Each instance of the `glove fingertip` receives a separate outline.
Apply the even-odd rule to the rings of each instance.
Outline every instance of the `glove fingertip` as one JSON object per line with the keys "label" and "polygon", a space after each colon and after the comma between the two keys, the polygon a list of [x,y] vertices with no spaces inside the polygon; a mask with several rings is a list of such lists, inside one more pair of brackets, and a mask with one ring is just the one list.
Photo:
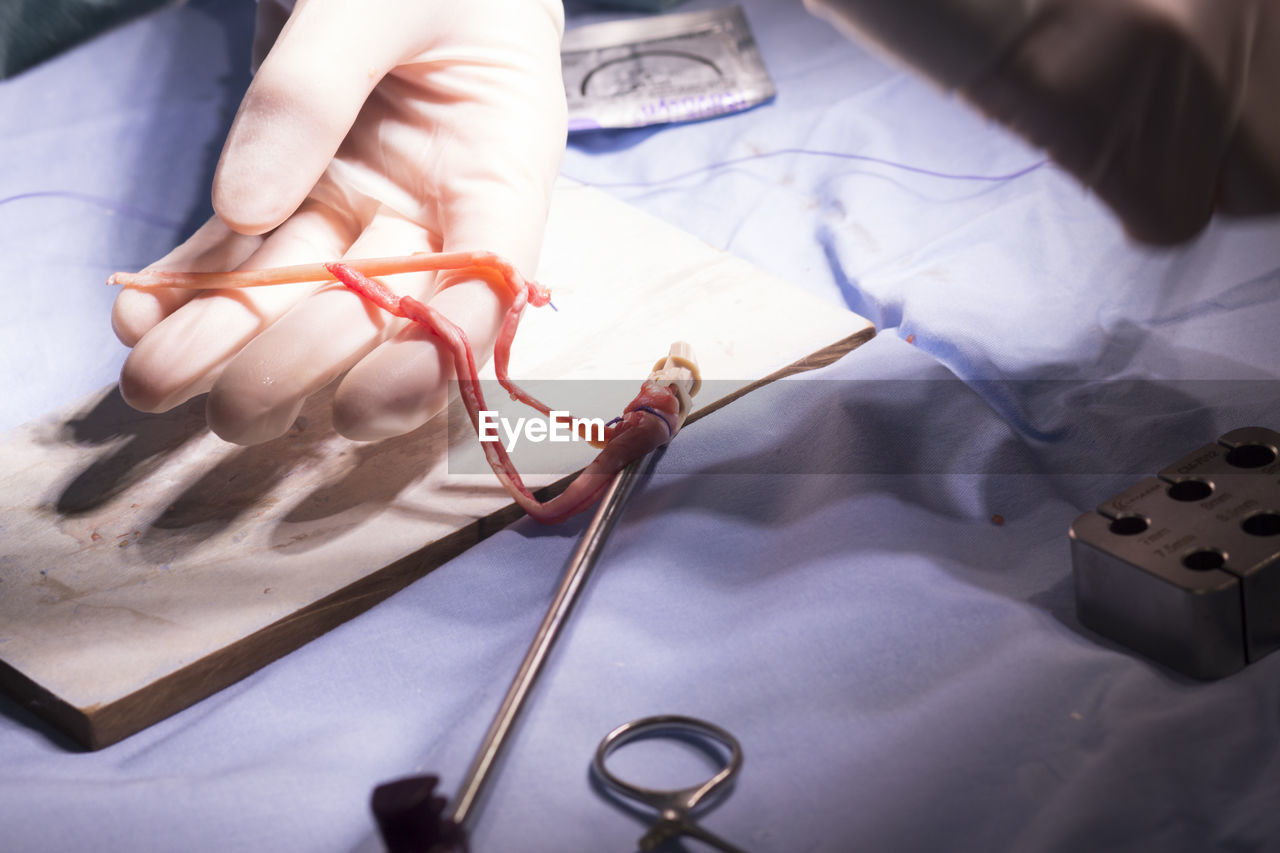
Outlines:
{"label": "glove fingertip", "polygon": [[136,348],[127,358],[122,368],[118,386],[122,397],[129,406],[138,411],[149,413],[162,413],[183,402],[186,397],[180,394],[168,375],[157,367],[153,358]]}
{"label": "glove fingertip", "polygon": [[218,217],[234,231],[243,235],[262,235],[277,227],[296,210],[305,195],[305,191],[296,194],[296,199],[285,197],[281,192],[265,192],[261,179],[250,169],[242,167],[233,159],[225,155],[215,175],[212,192],[213,208]]}
{"label": "glove fingertip", "polygon": [[111,313],[111,326],[119,341],[130,348],[135,347],[146,334],[193,297],[195,292],[169,289],[144,290],[125,288],[117,294]]}
{"label": "glove fingertip", "polygon": [[377,441],[408,433],[421,426],[444,407],[447,399],[442,389],[431,389],[423,395],[416,387],[411,394],[401,396],[371,393],[369,389],[356,383],[343,382],[339,387],[333,403],[333,425],[336,432],[353,441]]}
{"label": "glove fingertip", "polygon": [[126,292],[118,296],[111,312],[111,327],[118,340],[126,347],[133,348],[141,339],[143,335],[159,321],[160,316],[147,316],[151,314],[159,314],[147,310],[146,306],[131,306],[131,295]]}
{"label": "glove fingertip", "polygon": [[381,345],[354,366],[337,386],[333,403],[333,420],[335,431],[350,439],[360,441],[381,440],[413,431],[444,409],[448,401],[448,362],[435,341],[425,339],[415,327],[408,327],[397,336]]}
{"label": "glove fingertip", "polygon": [[228,442],[245,446],[263,443],[283,435],[298,417],[305,402],[305,397],[275,399],[267,395],[257,395],[224,375],[211,389],[206,405],[206,419],[212,432]]}

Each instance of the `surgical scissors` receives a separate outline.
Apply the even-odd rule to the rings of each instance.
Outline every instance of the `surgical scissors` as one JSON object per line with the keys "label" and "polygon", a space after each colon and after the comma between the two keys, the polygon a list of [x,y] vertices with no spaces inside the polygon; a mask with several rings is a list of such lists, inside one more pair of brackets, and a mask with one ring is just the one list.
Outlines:
{"label": "surgical scissors", "polygon": [[[718,791],[725,794],[743,764],[743,752],[736,738],[724,729],[696,718],[677,715],[659,715],[631,721],[616,728],[604,737],[598,746],[591,768],[601,783],[613,791],[658,811],[658,818],[639,841],[640,850],[649,851],[670,840],[682,836],[696,838],[726,853],[746,853],[741,849],[700,827],[692,818],[692,813],[708,796]],[[662,790],[643,787],[624,781],[607,768],[606,759],[614,750],[637,738],[657,736],[662,734],[682,735],[716,741],[729,749],[729,757],[724,766],[707,781],[687,788]]]}

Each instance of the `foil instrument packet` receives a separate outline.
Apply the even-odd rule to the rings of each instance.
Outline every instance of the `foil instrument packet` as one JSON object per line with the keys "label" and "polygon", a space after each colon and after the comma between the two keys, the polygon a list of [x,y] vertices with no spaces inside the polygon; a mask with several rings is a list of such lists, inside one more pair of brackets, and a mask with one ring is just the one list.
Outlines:
{"label": "foil instrument packet", "polygon": [[586,26],[567,32],[562,43],[562,65],[569,112],[569,131],[636,127],[707,118],[741,111],[773,98],[775,90],[740,6],[730,6],[712,10],[633,19]]}

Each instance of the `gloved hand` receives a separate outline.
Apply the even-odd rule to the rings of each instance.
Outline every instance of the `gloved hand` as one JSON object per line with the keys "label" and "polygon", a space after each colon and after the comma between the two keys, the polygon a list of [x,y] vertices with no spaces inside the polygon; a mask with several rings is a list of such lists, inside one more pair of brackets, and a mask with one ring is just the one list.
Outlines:
{"label": "gloved hand", "polygon": [[848,32],[863,35],[918,67],[1038,145],[1112,207],[1134,238],[1157,244],[1177,243],[1198,234],[1215,211],[1246,214],[1280,212],[1280,5],[1270,0],[902,0],[806,0],[807,5]]}
{"label": "gloved hand", "polygon": [[[536,267],[552,185],[564,147],[567,117],[558,55],[564,12],[556,0],[299,0],[244,98],[222,153],[213,185],[214,218],[155,267],[207,272],[430,251],[496,251],[531,277]],[[204,292],[123,290],[116,301],[112,322],[121,341],[134,347],[122,371],[120,390],[131,406],[161,412],[207,390],[209,426],[224,439],[251,444],[281,435],[291,426],[306,397],[349,370],[334,394],[334,427],[353,439],[374,439],[412,430],[445,405],[451,356],[421,330],[366,306],[359,297],[335,283]],[[390,278],[393,289],[429,301],[466,330],[480,359],[491,351],[507,295],[459,274],[421,274]]]}

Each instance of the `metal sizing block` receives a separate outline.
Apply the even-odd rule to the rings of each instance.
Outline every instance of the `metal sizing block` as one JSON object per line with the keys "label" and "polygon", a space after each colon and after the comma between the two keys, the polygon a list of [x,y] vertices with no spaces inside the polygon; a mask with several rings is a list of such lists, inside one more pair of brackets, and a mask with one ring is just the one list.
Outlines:
{"label": "metal sizing block", "polygon": [[1071,525],[1070,536],[1078,618],[1086,626],[1186,675],[1207,679],[1229,675],[1280,647],[1280,433],[1262,427],[1239,428],[1196,450],[1081,516]]}

